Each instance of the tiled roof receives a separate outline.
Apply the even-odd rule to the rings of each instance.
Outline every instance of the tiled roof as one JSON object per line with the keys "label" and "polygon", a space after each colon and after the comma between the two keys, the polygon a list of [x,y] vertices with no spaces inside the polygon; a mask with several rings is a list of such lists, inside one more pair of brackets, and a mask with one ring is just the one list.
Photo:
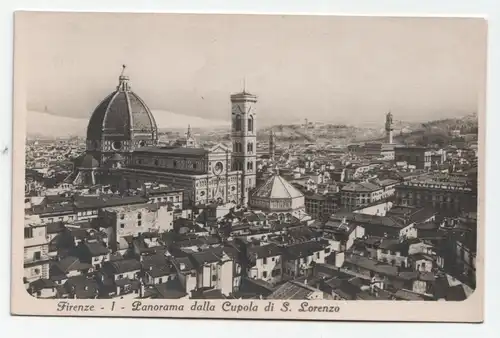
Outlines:
{"label": "tiled roof", "polygon": [[283,178],[278,175],[274,175],[270,177],[252,193],[252,197],[258,198],[277,199],[290,199],[302,197],[304,195]]}
{"label": "tiled roof", "polygon": [[108,254],[111,251],[99,242],[88,242],[83,244],[83,245],[88,251],[92,257],[94,257]]}
{"label": "tiled roof", "polygon": [[104,263],[103,269],[111,274],[117,274],[134,271],[139,270],[141,269],[141,265],[139,261],[135,259],[127,259],[123,260],[118,260]]}
{"label": "tiled roof", "polygon": [[208,154],[208,150],[203,148],[197,148],[175,147],[142,147],[135,151],[135,153],[152,153],[159,154],[174,155],[178,156],[185,155],[200,156]]}
{"label": "tiled roof", "polygon": [[254,255],[258,258],[270,257],[277,256],[282,254],[282,251],[277,245],[273,244],[267,244],[269,245],[256,246],[250,247],[248,250],[249,255]]}
{"label": "tiled roof", "polygon": [[303,300],[308,299],[309,296],[318,290],[302,283],[294,281],[288,281],[279,287],[267,297],[267,299],[290,300]]}
{"label": "tiled roof", "polygon": [[373,192],[382,189],[381,186],[372,183],[366,182],[353,182],[348,184],[342,188],[342,191],[355,192]]}

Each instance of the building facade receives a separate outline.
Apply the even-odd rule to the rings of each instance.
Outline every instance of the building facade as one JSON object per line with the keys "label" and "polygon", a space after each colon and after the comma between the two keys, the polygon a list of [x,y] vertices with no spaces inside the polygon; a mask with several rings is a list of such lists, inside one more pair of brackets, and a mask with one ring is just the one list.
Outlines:
{"label": "building facade", "polygon": [[395,147],[395,162],[405,162],[409,165],[415,166],[416,169],[422,169],[427,170],[431,168],[432,160],[432,151],[424,147],[412,147],[409,146],[405,147]]}
{"label": "building facade", "polygon": [[396,186],[395,193],[395,201],[397,205],[423,207],[428,206],[436,209],[462,211],[477,211],[477,194],[472,187],[462,182],[441,181],[430,178],[423,178],[405,182]]}
{"label": "building facade", "polygon": [[176,146],[158,146],[158,129],[153,115],[143,100],[131,90],[129,78],[121,73],[117,88],[100,103],[94,111],[88,125],[86,147],[86,153],[75,162],[75,171],[68,180],[78,186],[101,184],[108,184],[122,190],[135,189],[147,182],[156,182],[170,185],[184,190],[183,201],[186,206],[215,203],[224,203],[247,204],[249,194],[256,184],[256,109],[257,97],[245,91],[231,95],[232,113],[231,139],[233,150],[219,144],[209,149],[198,147],[189,127],[184,143]]}

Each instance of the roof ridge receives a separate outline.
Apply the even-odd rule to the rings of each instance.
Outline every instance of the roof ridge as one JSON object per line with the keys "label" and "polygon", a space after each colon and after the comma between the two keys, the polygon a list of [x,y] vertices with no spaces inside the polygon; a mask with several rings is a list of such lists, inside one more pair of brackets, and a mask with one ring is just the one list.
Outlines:
{"label": "roof ridge", "polygon": [[277,175],[277,176],[279,179],[284,188],[284,189],[290,198],[292,198],[292,196],[288,189],[287,185],[291,185],[283,179],[280,175]]}

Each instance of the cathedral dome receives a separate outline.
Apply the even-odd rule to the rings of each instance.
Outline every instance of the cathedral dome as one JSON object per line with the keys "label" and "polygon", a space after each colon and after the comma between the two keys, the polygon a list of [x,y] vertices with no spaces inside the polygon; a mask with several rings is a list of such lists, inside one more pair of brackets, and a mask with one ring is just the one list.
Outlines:
{"label": "cathedral dome", "polygon": [[119,83],[115,91],[108,95],[95,109],[88,124],[87,133],[87,141],[89,150],[114,151],[130,151],[137,147],[155,145],[157,138],[157,126],[154,118],[150,110],[141,98],[130,89],[129,78],[122,73],[119,79]]}

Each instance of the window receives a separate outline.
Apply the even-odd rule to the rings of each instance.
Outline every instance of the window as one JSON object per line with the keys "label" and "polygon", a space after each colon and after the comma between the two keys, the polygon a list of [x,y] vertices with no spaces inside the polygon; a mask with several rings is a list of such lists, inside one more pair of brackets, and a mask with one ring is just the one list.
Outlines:
{"label": "window", "polygon": [[142,226],[142,221],[138,221],[137,226],[140,226],[138,227]]}
{"label": "window", "polygon": [[235,130],[237,131],[241,131],[241,117],[238,115],[237,114],[235,121]]}
{"label": "window", "polygon": [[263,260],[262,259],[264,265],[267,264],[267,257],[264,257]]}
{"label": "window", "polygon": [[142,214],[139,212],[137,216],[138,219],[141,219],[142,218]]}
{"label": "window", "polygon": [[325,251],[326,254],[330,253],[331,249],[330,251],[330,248],[326,248]]}
{"label": "window", "polygon": [[253,152],[253,143],[248,143],[247,146],[247,151],[249,152]]}
{"label": "window", "polygon": [[122,221],[125,217],[125,215],[123,214],[122,215],[121,213],[120,218]]}
{"label": "window", "polygon": [[120,226],[121,229],[124,229],[125,225],[126,224],[121,223]]}
{"label": "window", "polygon": [[159,282],[160,284],[164,281],[163,280],[162,278],[159,278]]}
{"label": "window", "polygon": [[120,150],[122,147],[122,143],[120,141],[116,141],[112,143],[112,146],[113,150]]}
{"label": "window", "polygon": [[212,280],[213,282],[217,281],[217,275],[212,275]]}
{"label": "window", "polygon": [[36,260],[40,260],[41,258],[41,252],[37,251],[38,252],[34,252],[34,259]]}
{"label": "window", "polygon": [[267,278],[267,271],[264,271],[263,274],[263,278]]}
{"label": "window", "polygon": [[316,258],[319,259],[320,258],[320,254],[318,251],[316,254]]}
{"label": "window", "polygon": [[33,228],[29,227],[25,227],[24,230],[24,238],[33,238]]}
{"label": "window", "polygon": [[253,132],[253,116],[250,116],[248,119],[248,131]]}

